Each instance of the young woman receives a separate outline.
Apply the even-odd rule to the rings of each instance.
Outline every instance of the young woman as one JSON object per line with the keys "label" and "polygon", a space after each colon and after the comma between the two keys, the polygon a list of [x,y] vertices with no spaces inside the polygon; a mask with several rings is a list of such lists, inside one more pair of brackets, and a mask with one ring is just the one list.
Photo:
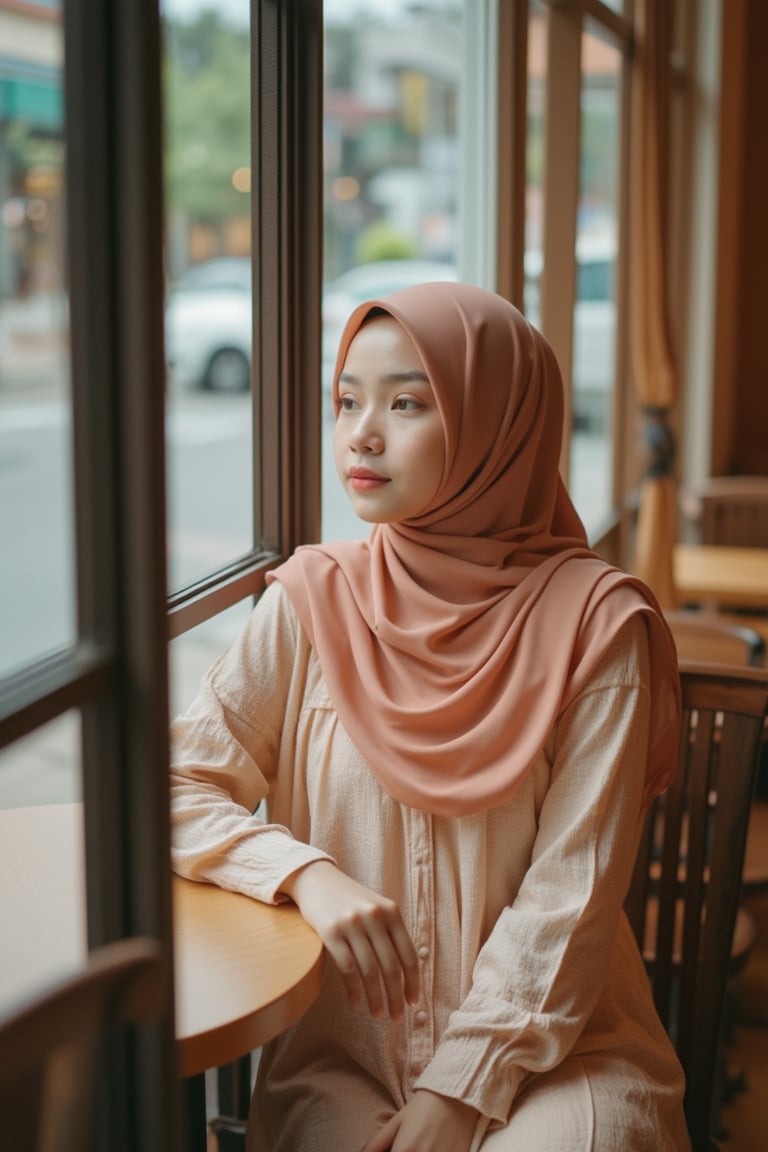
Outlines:
{"label": "young woman", "polygon": [[[582,1152],[661,1152],[687,1148],[680,1067],[654,1010],[641,959],[623,910],[643,807],[675,771],[680,689],[674,645],[648,589],[596,557],[558,475],[563,400],[559,370],[548,344],[507,301],[482,289],[443,282],[410,288],[357,308],[343,333],[334,380],[336,465],[355,512],[373,526],[368,541],[304,547],[275,572],[238,642],[213,666],[194,705],[174,725],[174,869],[269,902],[292,899],[323,940],[329,957],[322,992],[302,1020],[262,1052],[248,1138],[261,1152]],[[266,799],[267,823],[251,814]]]}

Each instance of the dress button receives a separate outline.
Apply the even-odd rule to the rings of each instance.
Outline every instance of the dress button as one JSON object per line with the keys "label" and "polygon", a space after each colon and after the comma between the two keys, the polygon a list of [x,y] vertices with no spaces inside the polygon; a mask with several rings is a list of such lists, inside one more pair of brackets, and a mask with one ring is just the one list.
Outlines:
{"label": "dress button", "polygon": [[426,1023],[428,1018],[426,1011],[422,1010],[417,1011],[415,1018],[417,1024],[422,1025]]}
{"label": "dress button", "polygon": [[427,946],[423,945],[418,949],[418,954],[420,958],[425,959],[429,956],[429,950]]}

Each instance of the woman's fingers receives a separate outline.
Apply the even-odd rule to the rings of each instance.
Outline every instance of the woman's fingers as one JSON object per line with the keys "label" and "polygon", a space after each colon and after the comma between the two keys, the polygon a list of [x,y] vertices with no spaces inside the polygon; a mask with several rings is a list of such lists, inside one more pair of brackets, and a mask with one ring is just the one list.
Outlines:
{"label": "woman's fingers", "polygon": [[372,1014],[377,1017],[387,1012],[396,1019],[402,1016],[405,1002],[414,1003],[418,996],[418,958],[397,906],[394,902],[366,888],[340,871],[327,861],[317,861],[290,877],[281,887],[296,902],[305,918],[318,932],[341,975],[351,1003],[357,1007],[364,997]]}
{"label": "woman's fingers", "polygon": [[400,1114],[397,1113],[374,1135],[365,1147],[364,1152],[388,1152],[397,1134],[400,1124]]}
{"label": "woman's fingers", "polygon": [[387,1012],[393,1019],[399,1019],[403,1013],[406,998],[413,998],[418,995],[418,962],[413,945],[402,923],[397,906],[381,897],[373,901],[363,900],[348,917],[337,921],[338,944],[346,943],[357,970],[358,982],[346,962],[340,969],[348,989],[361,986],[372,1016],[380,1016]]}
{"label": "woman's fingers", "polygon": [[386,1010],[394,1020],[400,1020],[405,1008],[405,1001],[416,999],[418,995],[418,958],[395,903],[383,901],[366,910],[356,926],[352,951],[355,956],[367,999],[372,1015],[379,1016]]}
{"label": "woman's fingers", "polygon": [[[388,1007],[393,1018],[398,1018],[397,995],[389,995],[392,984],[391,977],[386,996],[382,984],[386,986],[388,981],[387,968],[392,966],[387,958],[387,947],[377,946],[369,933],[370,923],[364,922],[350,929],[348,939],[366,1001],[371,1015],[375,1017],[382,1016]],[[389,952],[394,953],[390,946]]]}

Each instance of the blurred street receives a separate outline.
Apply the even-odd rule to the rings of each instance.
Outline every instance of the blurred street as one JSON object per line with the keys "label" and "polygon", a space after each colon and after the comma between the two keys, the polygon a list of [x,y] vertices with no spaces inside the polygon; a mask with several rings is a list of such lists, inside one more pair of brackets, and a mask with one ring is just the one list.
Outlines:
{"label": "blurred street", "polygon": [[[48,297],[0,306],[0,531],[4,558],[0,573],[0,675],[73,640],[75,629],[71,417],[64,309]],[[169,588],[178,589],[247,551],[251,545],[252,491],[250,395],[220,394],[174,388],[169,391],[166,416],[169,544]],[[368,531],[352,514],[336,478],[331,451],[332,413],[326,396],[324,416],[323,513],[326,538],[355,536]]]}

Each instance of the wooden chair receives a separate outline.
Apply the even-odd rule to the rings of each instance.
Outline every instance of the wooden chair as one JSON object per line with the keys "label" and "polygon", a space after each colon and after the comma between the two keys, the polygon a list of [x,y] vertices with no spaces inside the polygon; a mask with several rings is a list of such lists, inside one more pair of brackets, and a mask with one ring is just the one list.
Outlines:
{"label": "wooden chair", "polygon": [[768,547],[768,476],[720,476],[682,484],[680,491],[680,506],[684,519],[693,526],[702,544],[753,547]]}
{"label": "wooden chair", "polygon": [[23,1005],[0,1021],[0,1130],[3,1146],[16,1152],[97,1152],[94,1124],[98,1074],[108,1036],[118,1024],[160,1018],[166,1001],[166,980],[160,945],[154,940],[135,937],[101,947],[90,954],[86,968]]}
{"label": "wooden chair", "polygon": [[678,772],[669,789],[649,807],[625,908],[648,969],[657,1010],[676,1048],[686,1075],[685,1111],[694,1152],[710,1152],[718,1147],[712,1138],[713,1101],[717,1101],[721,1030],[738,908],[747,829],[764,718],[768,712],[768,673],[757,670],[680,662],[683,714]]}
{"label": "wooden chair", "polygon": [[739,666],[763,667],[765,663],[766,644],[762,635],[753,628],[730,618],[726,619],[714,612],[681,609],[665,611],[665,617],[673,635],[680,659]]}
{"label": "wooden chair", "polygon": [[760,798],[754,801],[751,809],[743,876],[743,891],[745,895],[768,895],[768,800]]}

